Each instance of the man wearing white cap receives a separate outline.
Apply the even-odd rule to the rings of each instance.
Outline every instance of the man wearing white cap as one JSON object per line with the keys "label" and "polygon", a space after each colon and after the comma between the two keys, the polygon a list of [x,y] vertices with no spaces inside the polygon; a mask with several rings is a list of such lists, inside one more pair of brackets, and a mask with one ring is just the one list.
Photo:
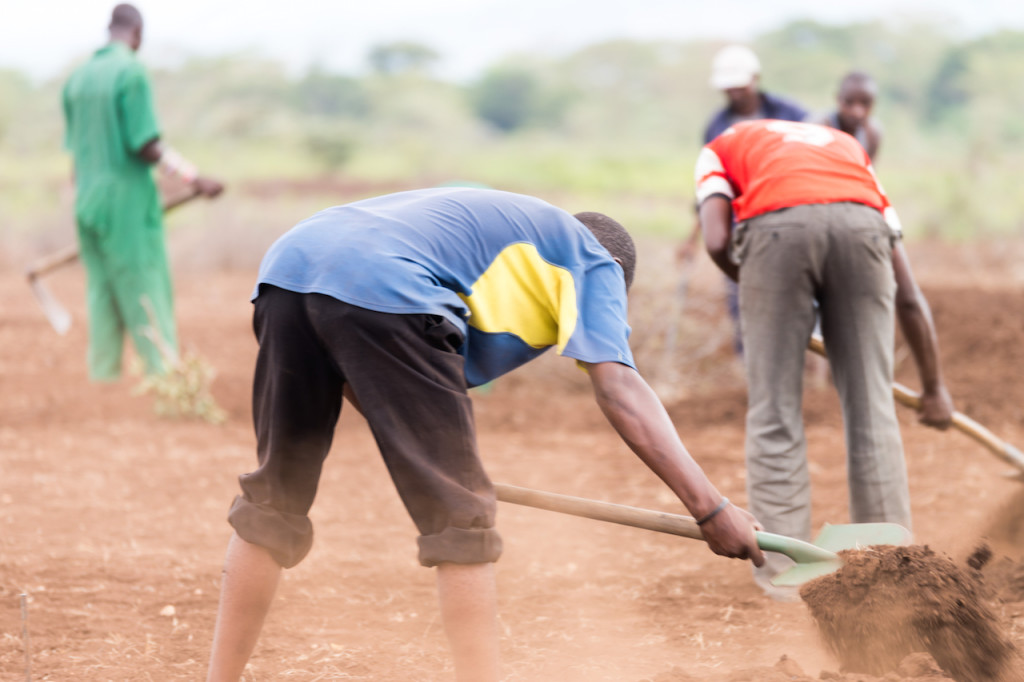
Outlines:
{"label": "man wearing white cap", "polygon": [[710,83],[712,87],[723,92],[728,104],[714,115],[705,130],[704,143],[708,143],[734,124],[744,120],[767,119],[776,119],[792,121],[804,121],[809,113],[796,103],[763,91],[759,88],[761,67],[759,59],[751,49],[741,45],[731,45],[720,50],[713,59]]}

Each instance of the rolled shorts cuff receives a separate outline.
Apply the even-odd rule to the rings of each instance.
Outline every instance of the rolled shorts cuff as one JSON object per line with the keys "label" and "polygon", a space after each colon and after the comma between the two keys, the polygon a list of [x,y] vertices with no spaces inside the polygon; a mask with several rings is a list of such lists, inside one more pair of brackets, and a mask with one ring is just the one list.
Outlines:
{"label": "rolled shorts cuff", "polygon": [[497,561],[502,552],[502,540],[496,529],[464,529],[448,527],[438,534],[421,536],[417,539],[419,547],[419,560],[422,566],[432,567],[442,563],[469,564],[492,563]]}
{"label": "rolled shorts cuff", "polygon": [[309,552],[313,542],[313,531],[312,524],[308,516],[281,512],[269,506],[251,502],[240,496],[236,496],[228,515],[228,520],[240,538],[248,542],[265,548],[276,562],[284,568],[291,568],[300,562]]}

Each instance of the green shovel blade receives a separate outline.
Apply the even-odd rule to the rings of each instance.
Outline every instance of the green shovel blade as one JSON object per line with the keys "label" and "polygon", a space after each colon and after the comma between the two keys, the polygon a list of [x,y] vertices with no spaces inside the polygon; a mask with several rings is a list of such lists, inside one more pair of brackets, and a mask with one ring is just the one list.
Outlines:
{"label": "green shovel blade", "polygon": [[842,565],[842,561],[838,559],[834,561],[825,561],[805,563],[799,563],[780,573],[771,579],[771,584],[777,586],[799,586],[807,582],[831,573],[839,569]]}
{"label": "green shovel blade", "polygon": [[896,523],[860,523],[858,524],[825,524],[813,543],[815,546],[835,552],[846,549],[859,549],[874,545],[909,545],[912,541],[912,533],[906,528]]}
{"label": "green shovel blade", "polygon": [[782,553],[796,562],[795,566],[778,574],[770,581],[776,586],[797,586],[815,578],[831,573],[842,566],[842,560],[835,552],[848,549],[860,549],[875,545],[907,545],[913,540],[909,530],[897,524],[889,523],[862,523],[856,524],[825,525],[813,543],[764,532],[757,533],[758,544],[764,550]]}

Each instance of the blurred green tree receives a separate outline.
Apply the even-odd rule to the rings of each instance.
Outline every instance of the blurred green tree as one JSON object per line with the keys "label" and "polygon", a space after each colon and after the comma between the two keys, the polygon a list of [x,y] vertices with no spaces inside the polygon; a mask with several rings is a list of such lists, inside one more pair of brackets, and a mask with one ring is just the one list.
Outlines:
{"label": "blurred green tree", "polygon": [[[665,225],[680,214],[672,202],[689,201],[691,169],[704,123],[723,99],[707,82],[712,57],[724,42],[612,40],[581,47],[564,55],[539,52],[506,55],[468,82],[451,82],[430,72],[440,55],[427,45],[405,41],[380,44],[368,53],[365,73],[336,72],[319,65],[299,74],[255,51],[192,59],[152,70],[162,131],[198,161],[230,167],[238,177],[291,178],[342,171],[385,182],[433,181],[454,177],[478,178],[527,191],[583,191],[611,197],[630,191],[659,199]],[[906,222],[945,231],[951,214],[973,229],[1005,229],[1019,224],[1024,205],[1012,183],[1022,159],[1024,90],[1014,86],[1024,78],[1024,31],[1002,31],[966,39],[952,33],[952,23],[938,18],[913,18],[836,26],[801,20],[758,35],[750,42],[762,60],[764,88],[795,98],[812,110],[832,108],[839,79],[853,68],[873,74],[880,88],[875,111],[886,131],[880,175]],[[29,211],[54,200],[42,189],[67,180],[67,160],[61,152],[60,92],[63,76],[37,83],[14,71],[0,70],[0,180],[9,184],[31,164],[31,176],[55,180],[50,185],[33,180],[0,197],[0,212]],[[964,179],[963,194],[947,203],[949,177]]]}
{"label": "blurred green tree", "polygon": [[8,69],[0,69],[0,142],[4,139],[19,107],[23,105],[25,101],[31,94],[32,88],[27,78],[22,74],[16,71]]}
{"label": "blurred green tree", "polygon": [[524,127],[536,117],[541,96],[540,86],[536,78],[527,70],[515,67],[503,66],[489,70],[471,91],[471,98],[475,111],[479,117],[501,131],[508,132]]}
{"label": "blurred green tree", "polygon": [[313,67],[295,86],[295,101],[300,112],[314,115],[360,119],[366,118],[370,111],[370,100],[364,84],[359,80],[353,77],[329,73],[320,67]]}
{"label": "blurred green tree", "polygon": [[971,97],[967,82],[971,75],[969,65],[970,46],[955,46],[946,51],[934,75],[928,84],[924,110],[920,112],[925,123],[935,124],[948,120],[961,112],[969,104]]}
{"label": "blurred green tree", "polygon": [[329,174],[337,173],[350,161],[357,148],[356,136],[343,126],[325,124],[309,126],[305,134],[305,141],[306,147],[311,156],[319,163],[323,171]]}
{"label": "blurred green tree", "polygon": [[395,75],[412,72],[426,72],[437,62],[440,56],[433,48],[416,42],[408,41],[398,41],[374,46],[369,52],[367,57],[371,67],[374,72],[381,75]]}

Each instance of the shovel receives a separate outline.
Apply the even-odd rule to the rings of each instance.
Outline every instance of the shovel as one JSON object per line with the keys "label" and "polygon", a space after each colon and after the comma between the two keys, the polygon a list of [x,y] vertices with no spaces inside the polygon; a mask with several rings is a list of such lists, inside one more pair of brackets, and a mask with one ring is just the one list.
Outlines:
{"label": "shovel", "polygon": [[[983,446],[999,458],[1017,469],[1011,477],[1024,482],[1024,453],[1008,442],[1001,439],[984,426],[962,413],[955,411],[952,416],[952,426]],[[893,383],[893,394],[896,402],[913,409],[919,409],[921,404],[920,394],[898,383]],[[823,357],[827,357],[823,339],[817,335],[813,335],[808,345],[809,350]]]}
{"label": "shovel", "polygon": [[[839,569],[843,563],[837,552],[846,549],[861,549],[873,545],[909,545],[912,538],[910,531],[900,525],[891,523],[862,523],[858,524],[830,525],[826,524],[813,543],[762,531],[756,531],[757,544],[762,550],[783,553],[797,564],[774,577],[772,583],[779,586],[796,586]],[[704,539],[700,528],[691,517],[540,491],[503,484],[495,484],[497,499],[505,502],[700,540]]]}

